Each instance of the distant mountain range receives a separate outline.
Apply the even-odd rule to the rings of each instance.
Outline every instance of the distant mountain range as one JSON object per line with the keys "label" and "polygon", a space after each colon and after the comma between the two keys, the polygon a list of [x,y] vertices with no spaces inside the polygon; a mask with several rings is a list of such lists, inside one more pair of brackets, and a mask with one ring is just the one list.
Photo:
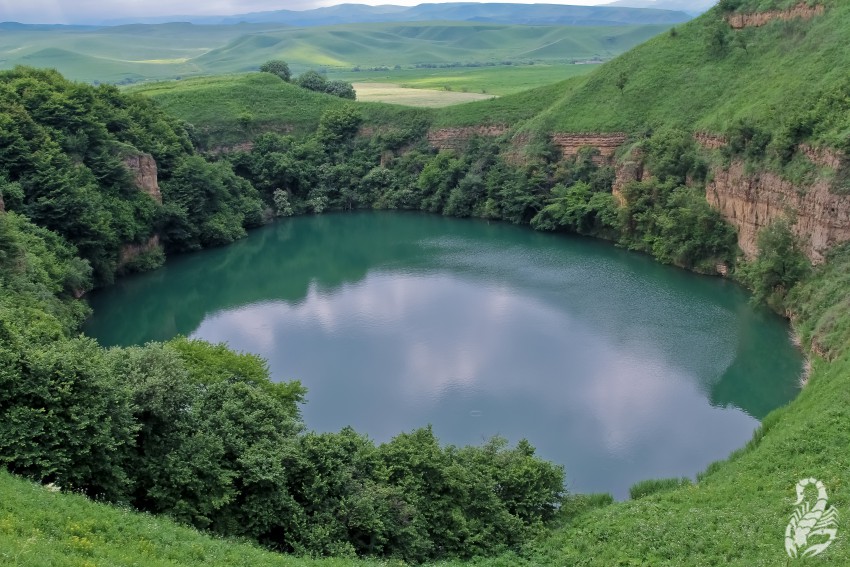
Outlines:
{"label": "distant mountain range", "polygon": [[719,0],[618,0],[605,5],[610,6],[645,8],[679,11],[683,11],[694,16],[698,15],[708,10],[716,4]]}
{"label": "distant mountain range", "polygon": [[[687,2],[680,0],[621,0],[625,3],[639,4],[646,3],[652,7],[630,7],[613,5],[597,6],[577,6],[550,4],[456,3],[424,4],[412,7],[390,5],[374,6],[355,4],[345,4],[303,11],[283,10],[226,16],[167,16],[113,20],[92,23],[104,25],[114,25],[132,23],[162,23],[179,21],[200,24],[277,23],[303,27],[358,23],[412,22],[431,21],[454,21],[537,25],[604,26],[646,24],[676,24],[692,19],[693,7],[706,1]],[[661,4],[676,4],[678,9],[659,9]]]}

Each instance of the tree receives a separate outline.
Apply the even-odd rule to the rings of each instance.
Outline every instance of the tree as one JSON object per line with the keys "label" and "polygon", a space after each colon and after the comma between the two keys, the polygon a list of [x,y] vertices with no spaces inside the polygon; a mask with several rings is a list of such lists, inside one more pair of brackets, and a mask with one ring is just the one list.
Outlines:
{"label": "tree", "polygon": [[350,141],[356,135],[363,120],[362,116],[357,109],[347,106],[342,108],[327,110],[321,117],[317,135],[318,140],[327,147],[335,147]]}
{"label": "tree", "polygon": [[787,292],[798,282],[811,272],[811,265],[803,251],[799,240],[792,230],[793,223],[785,219],[778,219],[758,233],[758,257],[742,269],[744,279],[753,288],[755,301],[767,301],[773,308],[780,308]]}
{"label": "tree", "polygon": [[329,94],[345,99],[356,100],[356,92],[351,84],[343,81],[331,81],[326,84],[325,91]]}
{"label": "tree", "polygon": [[291,78],[291,72],[287,62],[280,60],[269,60],[260,66],[260,72],[270,73],[279,77],[286,82],[290,82]]}
{"label": "tree", "polygon": [[318,92],[325,92],[328,81],[323,75],[314,70],[310,70],[300,75],[296,80],[296,84],[306,89]]}

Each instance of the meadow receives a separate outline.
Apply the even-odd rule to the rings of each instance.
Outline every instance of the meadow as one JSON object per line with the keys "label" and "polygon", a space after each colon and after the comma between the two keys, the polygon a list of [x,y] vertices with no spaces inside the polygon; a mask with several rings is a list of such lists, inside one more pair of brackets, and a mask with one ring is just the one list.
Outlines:
{"label": "meadow", "polygon": [[[422,22],[409,24],[397,23],[357,24],[309,28],[296,28],[275,24],[195,25],[184,23],[149,25],[131,25],[101,28],[74,27],[50,29],[23,27],[3,28],[0,37],[0,70],[20,65],[55,68],[69,78],[86,82],[125,83],[255,71],[264,61],[283,58],[297,74],[313,68],[333,72],[349,72],[354,69],[401,68],[407,73],[403,82],[427,88],[434,87],[414,82],[417,76],[428,82],[428,71],[418,74],[416,66],[451,66],[513,63],[517,64],[542,63],[562,65],[578,61],[609,59],[668,29],[668,25],[578,26],[529,26],[459,22]],[[444,76],[469,74],[475,78],[449,84],[470,90],[493,88],[504,94],[512,91],[500,81],[494,82],[483,77],[499,72],[462,69],[444,69]],[[523,70],[516,78],[538,85],[550,80],[548,69],[542,68]],[[357,82],[385,82],[370,79]]]}
{"label": "meadow", "polygon": [[354,83],[353,86],[357,93],[357,100],[365,102],[379,102],[416,107],[439,108],[464,103],[471,102],[493,98],[493,95],[471,92],[455,92],[450,89],[439,89],[417,88],[389,83],[366,82],[368,83]]}
{"label": "meadow", "polygon": [[407,88],[437,90],[465,93],[476,93],[501,96],[512,94],[556,83],[572,77],[586,74],[598,67],[598,62],[587,64],[564,64],[500,65],[477,67],[469,67],[401,69],[386,69],[375,71],[332,71],[328,73],[329,78],[354,83],[385,83]]}

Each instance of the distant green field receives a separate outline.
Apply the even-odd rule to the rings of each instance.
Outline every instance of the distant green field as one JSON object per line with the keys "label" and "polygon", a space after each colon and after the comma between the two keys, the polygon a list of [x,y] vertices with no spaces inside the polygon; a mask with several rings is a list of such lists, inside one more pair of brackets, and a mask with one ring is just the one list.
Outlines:
{"label": "distant green field", "polygon": [[[192,76],[250,72],[268,59],[285,59],[297,74],[311,68],[321,68],[331,72],[350,71],[355,68],[404,68],[408,73],[405,83],[417,77],[450,77],[468,75],[473,79],[451,82],[449,86],[479,91],[493,83],[487,78],[513,67],[424,69],[425,76],[410,69],[418,65],[452,65],[518,63],[564,64],[595,59],[609,59],[666,30],[667,25],[645,25],[598,27],[529,26],[457,22],[401,23],[339,25],[326,27],[296,28],[273,24],[251,24],[202,26],[187,24],[133,25],[94,29],[4,29],[0,35],[0,70],[22,65],[55,68],[73,80],[124,83]],[[549,82],[547,65],[523,70],[514,78],[525,80],[532,86]],[[512,92],[507,84],[496,84],[500,95]]]}
{"label": "distant green field", "polygon": [[329,72],[329,78],[359,83],[388,83],[416,89],[434,89],[465,93],[476,93],[502,96],[556,83],[568,78],[588,73],[596,68],[599,64],[571,64],[551,65],[543,65],[469,67],[430,69],[391,69],[383,71],[337,72]]}

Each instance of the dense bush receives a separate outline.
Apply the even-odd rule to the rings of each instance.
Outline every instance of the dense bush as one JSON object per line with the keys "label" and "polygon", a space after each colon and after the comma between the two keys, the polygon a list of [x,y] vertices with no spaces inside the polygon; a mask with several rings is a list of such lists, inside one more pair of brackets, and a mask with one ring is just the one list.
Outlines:
{"label": "dense bush", "polygon": [[289,82],[291,79],[291,72],[289,66],[285,61],[279,60],[270,60],[260,66],[259,70],[262,72],[270,73],[279,77],[285,82]]}
{"label": "dense bush", "polygon": [[741,278],[753,289],[755,301],[764,301],[779,311],[784,311],[785,296],[793,287],[810,273],[811,265],[802,248],[802,244],[792,229],[792,223],[786,219],[779,219],[760,231],[758,235],[758,254],[755,260],[742,267]]}
{"label": "dense bush", "polygon": [[342,98],[352,100],[356,99],[356,92],[351,84],[343,81],[328,81],[325,76],[314,70],[310,70],[297,77],[294,82],[298,85],[308,90],[329,94]]}

